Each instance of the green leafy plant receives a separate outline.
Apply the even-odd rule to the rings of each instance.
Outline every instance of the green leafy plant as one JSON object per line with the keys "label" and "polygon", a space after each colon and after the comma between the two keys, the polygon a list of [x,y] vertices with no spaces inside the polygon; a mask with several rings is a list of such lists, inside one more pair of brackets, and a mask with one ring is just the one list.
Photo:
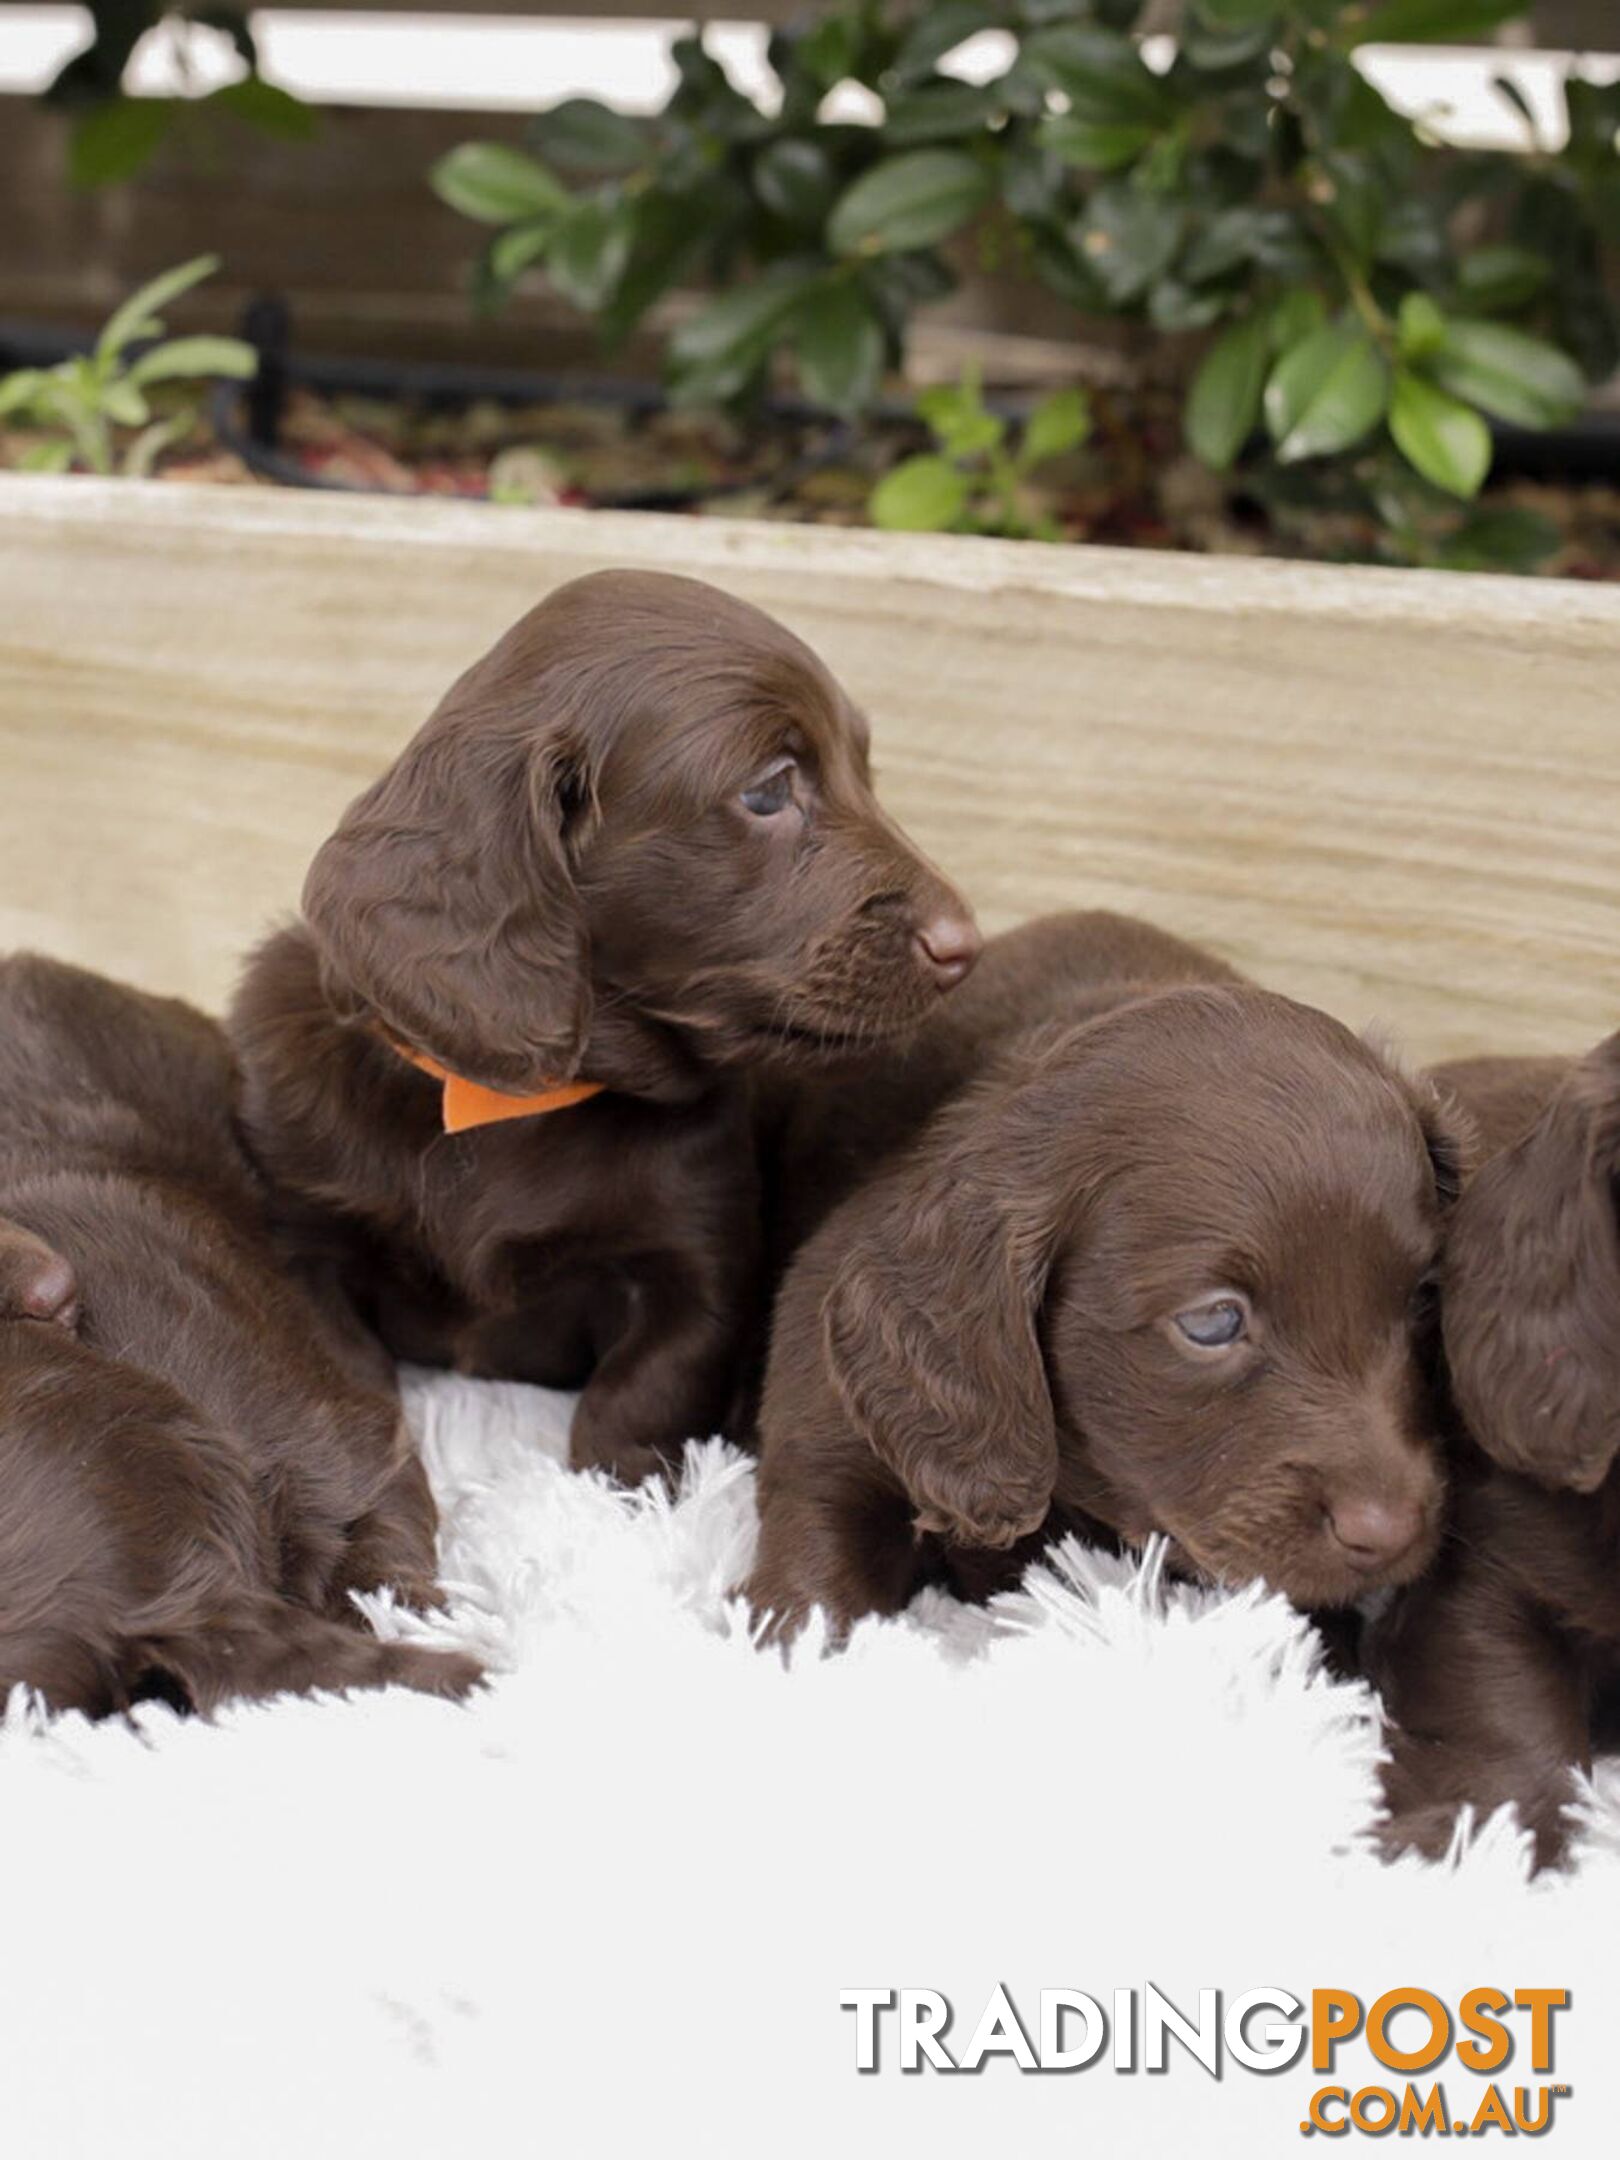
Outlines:
{"label": "green leafy plant", "polygon": [[[493,228],[478,274],[486,305],[534,271],[619,339],[673,286],[707,280],[714,295],[669,330],[665,356],[673,395],[699,403],[748,398],[787,360],[808,396],[845,415],[870,406],[917,310],[949,292],[971,228],[1000,261],[1019,261],[1085,317],[1124,317],[1179,364],[1187,445],[1211,469],[1326,474],[1352,468],[1368,503],[1393,502],[1404,473],[1455,505],[1475,496],[1491,465],[1491,421],[1541,428],[1568,418],[1620,359],[1614,284],[1620,236],[1620,86],[1567,81],[1568,146],[1551,151],[1510,83],[1497,86],[1526,129],[1522,154],[1450,152],[1391,107],[1356,65],[1364,44],[1482,37],[1526,12],[1530,0],[1189,0],[1170,65],[1149,64],[1137,26],[1142,0],[936,0],[909,12],[895,0],[858,0],[770,43],[781,100],[770,112],[741,95],[696,37],[674,47],[679,83],[663,113],[642,120],[574,99],[535,120],[532,151],[469,143],[441,162],[432,179],[441,198]],[[988,83],[957,81],[942,64],[965,37],[992,26],[1009,34],[1006,66]],[[881,123],[855,128],[819,118],[827,91],[852,79],[881,102]]]}
{"label": "green leafy plant", "polygon": [[[75,112],[68,160],[69,176],[75,187],[94,188],[130,179],[142,170],[168,140],[178,137],[194,143],[211,141],[220,124],[241,125],[278,140],[301,141],[314,135],[319,121],[313,108],[262,77],[252,28],[245,8],[222,4],[173,4],[173,0],[90,0],[92,39],[66,62],[44,94],[48,101]],[[196,30],[223,33],[246,66],[245,76],[198,97],[125,97],[120,86],[136,45],[160,25],[172,37],[182,73],[187,72],[189,44]]]}
{"label": "green leafy plant", "polygon": [[883,477],[871,495],[870,508],[874,523],[889,530],[974,532],[1005,537],[1057,538],[1055,525],[1029,502],[1027,484],[1038,468],[1081,447],[1092,433],[1089,401],[1078,387],[1056,391],[1037,405],[1014,437],[1005,418],[985,408],[977,373],[968,373],[959,384],[927,389],[916,400],[916,411],[935,439],[937,450],[907,458]]}
{"label": "green leafy plant", "polygon": [[[782,93],[773,113],[744,98],[697,36],[675,42],[676,89],[661,114],[633,119],[591,100],[569,99],[532,123],[533,154],[500,144],[466,143],[438,163],[430,177],[442,201],[495,230],[480,259],[475,289],[484,305],[497,304],[526,272],[540,268],[566,300],[599,318],[610,341],[622,338],[673,285],[708,279],[718,294],[672,332],[667,352],[672,393],[682,403],[726,403],[757,390],[775,354],[790,355],[805,394],[836,413],[857,413],[871,403],[916,307],[949,293],[956,279],[940,248],[995,199],[994,146],[981,100],[938,72],[937,59],[990,15],[975,4],[945,0],[943,8],[909,22],[895,9],[860,3],[772,36],[768,53]],[[818,115],[827,93],[847,79],[888,91],[885,127],[824,122]],[[943,105],[951,106],[950,133],[964,142],[938,140]]]}
{"label": "green leafy plant", "polygon": [[[199,413],[195,385],[210,377],[251,378],[257,366],[254,349],[235,339],[208,335],[166,339],[158,311],[194,287],[219,268],[217,257],[197,258],[151,281],[128,299],[108,321],[91,353],[70,358],[49,369],[25,369],[0,378],[0,420],[47,432],[20,460],[23,470],[61,472],[78,463],[95,474],[139,477],[149,472],[160,453],[191,430]],[[156,411],[147,393],[161,386],[164,410]]]}

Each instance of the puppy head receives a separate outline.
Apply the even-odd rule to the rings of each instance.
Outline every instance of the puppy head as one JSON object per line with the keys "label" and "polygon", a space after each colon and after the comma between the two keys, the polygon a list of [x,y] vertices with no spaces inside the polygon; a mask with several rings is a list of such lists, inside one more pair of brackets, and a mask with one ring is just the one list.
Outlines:
{"label": "puppy head", "polygon": [[1423,1308],[1457,1162],[1428,1097],[1328,1018],[1259,991],[1189,989],[1156,995],[1072,1032],[959,1105],[940,1124],[836,1275],[823,1311],[829,1365],[846,1410],[921,1500],[920,1521],[966,1542],[1007,1543],[1036,1524],[1052,1496],[1135,1539],[1164,1531],[1199,1572],[1225,1582],[1261,1577],[1302,1604],[1338,1604],[1417,1574],[1435,1550],[1442,1498],[1439,1440],[1430,1411]]}
{"label": "puppy head", "polygon": [[1491,1159],[1466,1188],[1448,1235],[1442,1273],[1442,1314],[1446,1353],[1459,1409],[1480,1446],[1498,1463],[1552,1486],[1592,1492],[1607,1478],[1620,1446],[1620,1034],[1613,1035],[1568,1073],[1525,1138]]}
{"label": "puppy head", "polygon": [[469,1078],[513,1088],[579,1072],[596,1018],[634,1012],[671,1031],[704,1063],[819,1056],[914,1025],[970,967],[980,940],[965,904],[879,810],[871,792],[866,724],[810,650],[759,611],[692,579],[611,571],[575,581],[533,610],[460,680],[396,765],[355,803],[316,858],[303,897],[332,1003],[351,1018],[367,1017]]}

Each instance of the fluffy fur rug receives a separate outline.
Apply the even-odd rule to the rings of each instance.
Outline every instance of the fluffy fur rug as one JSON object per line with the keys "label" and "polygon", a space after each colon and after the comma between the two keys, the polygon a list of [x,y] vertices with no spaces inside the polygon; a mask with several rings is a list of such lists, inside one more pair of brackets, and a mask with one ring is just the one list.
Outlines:
{"label": "fluffy fur rug", "polygon": [[[934,1988],[949,1997],[962,2044],[1000,1981],[1033,2027],[1041,1989],[1161,1989],[1192,2014],[1201,1988],[1353,1989],[1566,1986],[1552,2143],[1560,2153],[1613,2153],[1620,2082],[1610,2031],[1620,2007],[1620,1784],[1598,1796],[1578,1875],[1526,1886],[1521,1841],[1494,1823],[1447,1868],[1382,1867],[1364,1847],[1380,1732],[1370,1696],[1322,1677],[1309,1631],[1279,1599],[1166,1589],[1155,1572],[1069,1549],[989,1613],[927,1600],[901,1622],[865,1626],[842,1658],[758,1653],[727,1593],[747,1568],[754,1531],[751,1467],[715,1443],[692,1448],[681,1500],[623,1495],[560,1467],[568,1403],[527,1390],[441,1379],[412,1381],[409,1398],[441,1499],[454,1616],[432,1630],[384,1610],[376,1622],[474,1645],[499,1675],[467,1710],[407,1695],[242,1709],[209,1726],[152,1709],[132,1728],[43,1720],[17,1699],[0,1730],[5,1879],[0,1906],[0,2151],[23,2160],[209,2160],[688,2155],[714,2160],[1003,2152],[1260,2155],[1295,2152],[1315,2075],[1306,2059],[1273,2076],[1226,2064],[1219,2082],[1175,2046],[1163,2073],[1026,2073],[1002,2056],[977,2075],[858,2073],[845,1989]],[[1450,2065],[1442,2080],[1470,2108],[1483,2081]],[[1369,2058],[1352,2045],[1335,2076],[1366,2084]]]}

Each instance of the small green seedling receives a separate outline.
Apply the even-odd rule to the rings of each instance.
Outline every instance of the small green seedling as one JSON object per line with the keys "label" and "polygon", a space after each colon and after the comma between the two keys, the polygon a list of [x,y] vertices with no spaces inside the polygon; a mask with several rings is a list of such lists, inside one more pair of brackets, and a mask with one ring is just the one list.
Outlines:
{"label": "small green seedling", "polygon": [[[91,354],[73,357],[49,369],[23,369],[0,379],[0,419],[49,432],[20,458],[21,469],[60,473],[77,465],[99,475],[146,476],[163,450],[189,432],[197,419],[199,396],[165,397],[165,411],[155,415],[146,393],[157,384],[182,386],[221,376],[244,381],[254,375],[258,357],[248,344],[220,336],[196,336],[167,340],[157,311],[216,272],[220,259],[205,255],[157,277],[130,297],[109,319]],[[131,359],[130,347],[145,347]]]}
{"label": "small green seedling", "polygon": [[985,408],[976,371],[968,371],[959,383],[925,390],[916,400],[916,410],[937,442],[937,451],[913,456],[892,469],[874,488],[868,507],[877,526],[896,531],[958,531],[1019,538],[1060,538],[1056,522],[1029,501],[1028,481],[1042,464],[1075,450],[1088,439],[1093,422],[1084,390],[1069,387],[1051,394],[1032,410],[1014,442],[1005,419]]}

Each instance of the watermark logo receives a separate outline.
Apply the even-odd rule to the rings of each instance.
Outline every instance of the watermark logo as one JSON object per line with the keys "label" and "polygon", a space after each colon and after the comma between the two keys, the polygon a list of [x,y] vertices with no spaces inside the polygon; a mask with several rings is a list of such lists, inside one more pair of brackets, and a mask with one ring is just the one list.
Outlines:
{"label": "watermark logo", "polygon": [[[1462,2135],[1500,2129],[1509,2134],[1545,2134],[1571,2088],[1551,2081],[1556,2051],[1555,2022],[1571,2000],[1567,1988],[1476,1986],[1452,2002],[1421,1986],[1394,1987],[1365,2003],[1352,1989],[1323,1987],[1299,1993],[1277,1986],[1254,1987],[1228,1999],[1220,1988],[1199,1989],[1196,2017],[1183,2010],[1153,1983],[1112,1991],[1107,2003],[1078,1988],[1043,1988],[1027,2017],[1004,1984],[998,1982],[969,2030],[943,1992],[932,1989],[857,1988],[842,1992],[839,2007],[853,2015],[855,2068],[861,2074],[976,2072],[999,2056],[1024,2073],[1161,2073],[1182,2059],[1220,2080],[1227,2067],[1264,2076],[1289,2069],[1306,2053],[1319,2083],[1298,2126],[1305,2136]],[[1388,2081],[1335,2080],[1340,2051],[1358,2038]],[[1450,2089],[1434,2074],[1444,2069],[1467,2073],[1467,2084]]]}

